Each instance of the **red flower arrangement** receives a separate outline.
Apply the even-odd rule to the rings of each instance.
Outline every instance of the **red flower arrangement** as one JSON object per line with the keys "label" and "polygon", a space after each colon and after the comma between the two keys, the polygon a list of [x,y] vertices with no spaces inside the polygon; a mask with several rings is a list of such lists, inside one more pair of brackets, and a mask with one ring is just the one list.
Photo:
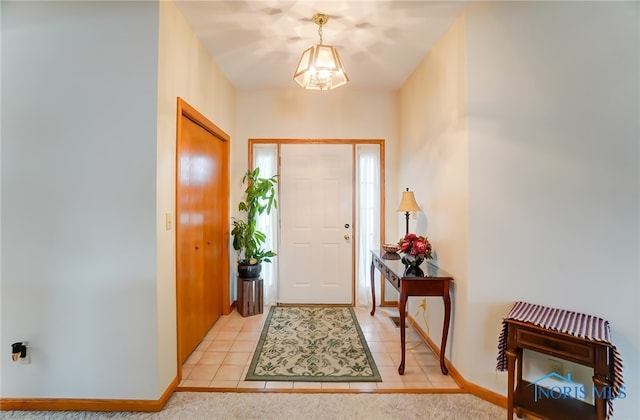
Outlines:
{"label": "red flower arrangement", "polygon": [[430,243],[426,237],[422,236],[418,236],[413,233],[409,233],[399,240],[398,244],[400,252],[419,258],[426,259],[432,259],[432,247]]}

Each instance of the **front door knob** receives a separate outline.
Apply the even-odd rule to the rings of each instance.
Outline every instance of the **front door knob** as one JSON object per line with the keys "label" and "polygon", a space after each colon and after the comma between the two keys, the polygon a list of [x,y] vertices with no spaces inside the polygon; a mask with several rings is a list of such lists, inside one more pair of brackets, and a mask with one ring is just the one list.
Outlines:
{"label": "front door knob", "polygon": [[350,239],[350,235],[349,234],[345,234],[344,237],[345,240],[349,240]]}

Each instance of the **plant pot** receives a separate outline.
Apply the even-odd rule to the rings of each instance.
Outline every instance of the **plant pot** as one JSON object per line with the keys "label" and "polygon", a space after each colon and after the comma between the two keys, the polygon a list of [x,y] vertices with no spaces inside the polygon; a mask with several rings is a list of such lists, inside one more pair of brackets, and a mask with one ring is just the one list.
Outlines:
{"label": "plant pot", "polygon": [[247,262],[240,261],[238,264],[238,277],[243,278],[256,278],[260,277],[261,270],[262,266],[261,263],[251,264]]}

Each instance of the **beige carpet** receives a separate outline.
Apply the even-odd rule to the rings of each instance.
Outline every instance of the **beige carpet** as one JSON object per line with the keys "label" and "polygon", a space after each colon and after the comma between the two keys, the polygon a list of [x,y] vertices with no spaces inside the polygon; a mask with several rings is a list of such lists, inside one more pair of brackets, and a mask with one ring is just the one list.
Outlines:
{"label": "beige carpet", "polygon": [[280,419],[314,419],[385,420],[389,419],[416,420],[503,420],[506,416],[506,410],[468,394],[316,394],[260,393],[176,392],[171,398],[163,410],[158,413],[101,413],[79,412],[40,412],[0,411],[0,418],[7,419],[137,419],[195,420],[224,419]]}

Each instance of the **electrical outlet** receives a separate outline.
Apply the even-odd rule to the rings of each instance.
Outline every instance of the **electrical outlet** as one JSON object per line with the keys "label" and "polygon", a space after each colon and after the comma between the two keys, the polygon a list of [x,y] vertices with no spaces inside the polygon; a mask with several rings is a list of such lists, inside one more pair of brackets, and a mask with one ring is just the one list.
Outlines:
{"label": "electrical outlet", "polygon": [[564,376],[564,366],[562,362],[558,360],[552,359],[548,359],[549,363],[549,371],[552,372],[556,373],[559,375]]}
{"label": "electrical outlet", "polygon": [[22,343],[25,347],[26,348],[25,352],[25,356],[18,359],[18,362],[21,364],[30,364],[30,349],[28,341],[23,341]]}

